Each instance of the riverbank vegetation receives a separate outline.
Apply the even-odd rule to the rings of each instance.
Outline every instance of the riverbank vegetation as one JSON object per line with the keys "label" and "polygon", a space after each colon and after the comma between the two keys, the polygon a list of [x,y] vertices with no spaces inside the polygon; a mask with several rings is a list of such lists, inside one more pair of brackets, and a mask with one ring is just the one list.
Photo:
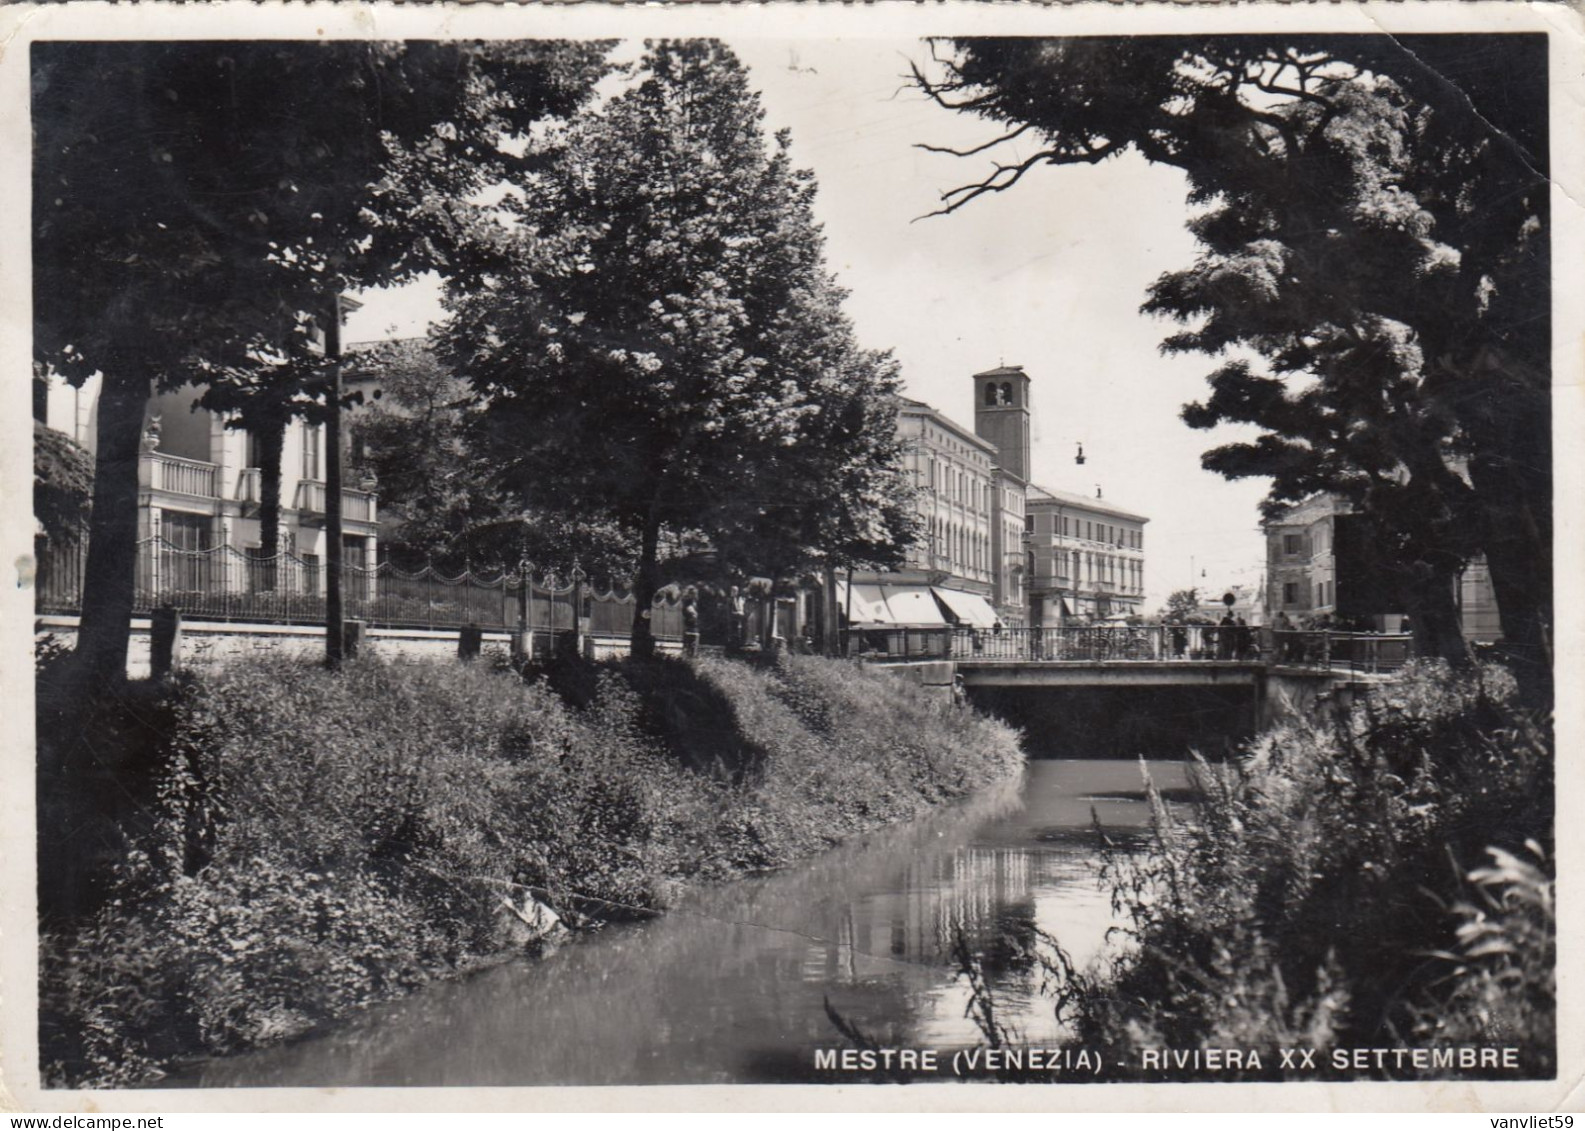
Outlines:
{"label": "riverbank vegetation", "polygon": [[[1548,727],[1521,707],[1512,678],[1495,666],[1456,674],[1440,663],[1419,663],[1348,711],[1278,726],[1253,740],[1243,757],[1195,767],[1204,796],[1192,807],[1169,806],[1152,789],[1153,833],[1147,843],[1108,851],[1104,873],[1127,940],[1101,969],[1077,971],[1050,937],[1025,946],[1025,960],[1045,967],[1047,987],[1081,1047],[1106,1049],[1137,1079],[1206,1079],[1199,1069],[1142,1071],[1142,1049],[1256,1049],[1263,1055],[1260,1069],[1216,1073],[1224,1079],[1478,1077],[1545,1078],[1555,1071],[1555,957],[1552,745]],[[1395,1064],[1335,1069],[1326,1049],[1516,1047],[1518,1067]],[[1276,1049],[1321,1049],[1314,1066],[1284,1070]],[[964,955],[961,971],[983,999],[976,956]],[[1016,1035],[982,1024],[991,1044],[1012,1043]]]}
{"label": "riverbank vegetation", "polygon": [[[661,911],[681,886],[774,867],[1017,772],[1017,733],[897,678],[838,661],[788,656],[772,667],[714,659],[562,667],[539,681],[485,665],[355,662],[338,675],[293,660],[259,660],[130,690],[88,712],[53,714],[48,674],[41,681],[41,812],[96,846],[71,864],[50,857],[66,845],[41,841],[40,859],[58,870],[45,882],[41,1034],[45,1075],[54,1086],[128,1085],[153,1079],[174,1060],[237,1051],[292,1036],[359,1007],[522,949],[524,921],[551,907],[573,928]],[[66,797],[90,748],[102,788]]]}

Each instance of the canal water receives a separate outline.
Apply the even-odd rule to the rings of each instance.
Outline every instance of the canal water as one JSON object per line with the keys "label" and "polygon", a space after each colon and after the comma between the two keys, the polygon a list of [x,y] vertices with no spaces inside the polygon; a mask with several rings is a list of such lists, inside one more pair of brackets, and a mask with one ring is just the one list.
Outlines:
{"label": "canal water", "polygon": [[[815,1050],[849,1047],[828,1016],[826,1005],[885,1047],[950,1050],[980,1044],[980,1032],[965,1015],[969,993],[951,958],[953,932],[964,931],[984,959],[1001,1018],[1035,1046],[1062,1036],[1034,970],[999,939],[1031,940],[1037,928],[1054,936],[1081,966],[1100,954],[1113,921],[1109,895],[1097,885],[1098,847],[1091,816],[1122,837],[1139,834],[1149,822],[1138,761],[1031,761],[1020,780],[914,824],[869,835],[784,872],[696,892],[656,920],[583,934],[541,959],[513,962],[369,1011],[333,1030],[276,1048],[214,1061],[165,1082],[166,1086],[407,1086],[805,1082],[833,1078],[815,1069]],[[1150,763],[1151,776],[1165,792],[1185,788],[1184,767],[1177,763]]]}

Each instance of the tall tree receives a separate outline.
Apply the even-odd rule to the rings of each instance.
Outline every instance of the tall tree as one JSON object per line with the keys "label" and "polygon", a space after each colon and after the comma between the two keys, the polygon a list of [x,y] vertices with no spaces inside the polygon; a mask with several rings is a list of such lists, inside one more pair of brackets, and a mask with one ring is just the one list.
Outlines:
{"label": "tall tree", "polygon": [[[765,568],[810,530],[808,500],[842,491],[838,461],[800,458],[839,436],[842,421],[824,422],[826,408],[849,418],[856,457],[875,433],[869,405],[883,399],[893,379],[880,359],[861,359],[836,311],[812,207],[812,175],[792,169],[786,134],[765,137],[762,111],[740,63],[719,42],[687,41],[652,44],[629,88],[573,128],[548,167],[520,181],[502,206],[513,222],[485,234],[496,264],[471,287],[453,287],[443,349],[472,381],[486,405],[481,433],[519,501],[541,510],[586,510],[611,517],[638,545],[633,653],[644,657],[654,649],[647,613],[658,585],[662,531],[696,532]],[[864,393],[856,410],[842,407],[843,381],[856,381],[845,394]],[[746,533],[786,532],[752,547]],[[884,464],[887,451],[871,445],[869,455]]]}
{"label": "tall tree", "polygon": [[452,235],[465,223],[469,199],[507,168],[533,160],[524,143],[538,120],[576,107],[602,69],[600,44],[260,43],[39,43],[33,49],[35,355],[78,384],[101,372],[89,569],[78,648],[82,668],[98,680],[123,677],[133,595],[138,443],[150,391],[194,380],[210,382],[249,368],[237,353],[281,338],[310,315],[324,317],[334,295],[446,264]]}
{"label": "tall tree", "polygon": [[1035,140],[1026,156],[997,163],[988,177],[945,194],[942,212],[1015,185],[1041,164],[1096,163],[1128,149],[1186,172],[1201,251],[1196,264],[1158,280],[1145,307],[1188,324],[1164,348],[1231,355],[1211,377],[1212,395],[1183,414],[1197,428],[1234,420],[1263,428],[1260,439],[1207,452],[1206,466],[1229,476],[1271,476],[1273,507],[1322,489],[1348,496],[1374,518],[1409,602],[1421,648],[1459,661],[1466,656],[1452,593],[1457,571],[1477,551],[1488,557],[1508,643],[1522,653],[1545,656],[1551,615],[1545,39],[1541,37],[1228,37],[958,41],[938,72],[916,72],[917,82],[942,103],[1010,126],[1003,141]]}
{"label": "tall tree", "polygon": [[482,409],[470,385],[439,360],[427,339],[405,339],[375,344],[350,356],[348,374],[354,387],[378,382],[379,399],[366,398],[353,426],[366,466],[378,478],[382,515],[381,541],[395,560],[450,569],[512,570],[523,562],[566,576],[576,565],[587,575],[605,578],[630,576],[636,557],[615,526],[592,516],[557,511],[524,511],[501,486],[499,465],[473,438]]}

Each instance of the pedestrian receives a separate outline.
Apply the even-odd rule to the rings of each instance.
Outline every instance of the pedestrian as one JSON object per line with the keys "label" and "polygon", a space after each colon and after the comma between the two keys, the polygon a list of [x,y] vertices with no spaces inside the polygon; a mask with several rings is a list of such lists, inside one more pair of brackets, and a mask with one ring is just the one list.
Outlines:
{"label": "pedestrian", "polygon": [[683,651],[686,656],[697,656],[700,637],[699,626],[698,594],[695,588],[689,587],[684,592],[681,604],[683,631]]}
{"label": "pedestrian", "polygon": [[1252,650],[1251,645],[1252,633],[1245,619],[1240,615],[1235,618],[1235,634],[1236,652],[1239,659],[1249,659]]}
{"label": "pedestrian", "polygon": [[1236,621],[1230,610],[1224,616],[1220,622],[1217,635],[1218,653],[1218,658],[1222,660],[1228,660],[1233,658],[1236,642]]}
{"label": "pedestrian", "polygon": [[1188,634],[1185,626],[1180,624],[1171,625],[1169,632],[1174,657],[1183,658],[1187,650]]}
{"label": "pedestrian", "polygon": [[1276,650],[1284,661],[1291,661],[1295,654],[1296,641],[1294,635],[1294,626],[1291,619],[1285,611],[1280,611],[1274,623],[1274,630],[1276,638]]}

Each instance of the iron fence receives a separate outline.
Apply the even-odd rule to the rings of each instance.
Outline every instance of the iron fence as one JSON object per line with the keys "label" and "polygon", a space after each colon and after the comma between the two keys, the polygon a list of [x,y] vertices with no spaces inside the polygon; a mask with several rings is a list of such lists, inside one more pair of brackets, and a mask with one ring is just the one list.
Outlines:
{"label": "iron fence", "polygon": [[[488,630],[569,631],[582,626],[597,635],[627,636],[632,624],[634,598],[612,591],[601,593],[577,575],[559,583],[555,577],[534,578],[519,571],[489,574],[466,571],[452,576],[430,566],[407,572],[383,562],[377,567],[342,566],[344,617],[379,627],[449,629],[472,625]],[[287,553],[266,558],[227,547],[188,551],[156,537],[137,543],[133,612],[145,615],[166,606],[194,618],[274,624],[314,624],[324,622],[327,564]],[[39,614],[79,614],[86,584],[87,539],[49,546],[38,554],[35,608]],[[681,604],[661,597],[652,608],[652,630],[657,639],[682,639]]]}

